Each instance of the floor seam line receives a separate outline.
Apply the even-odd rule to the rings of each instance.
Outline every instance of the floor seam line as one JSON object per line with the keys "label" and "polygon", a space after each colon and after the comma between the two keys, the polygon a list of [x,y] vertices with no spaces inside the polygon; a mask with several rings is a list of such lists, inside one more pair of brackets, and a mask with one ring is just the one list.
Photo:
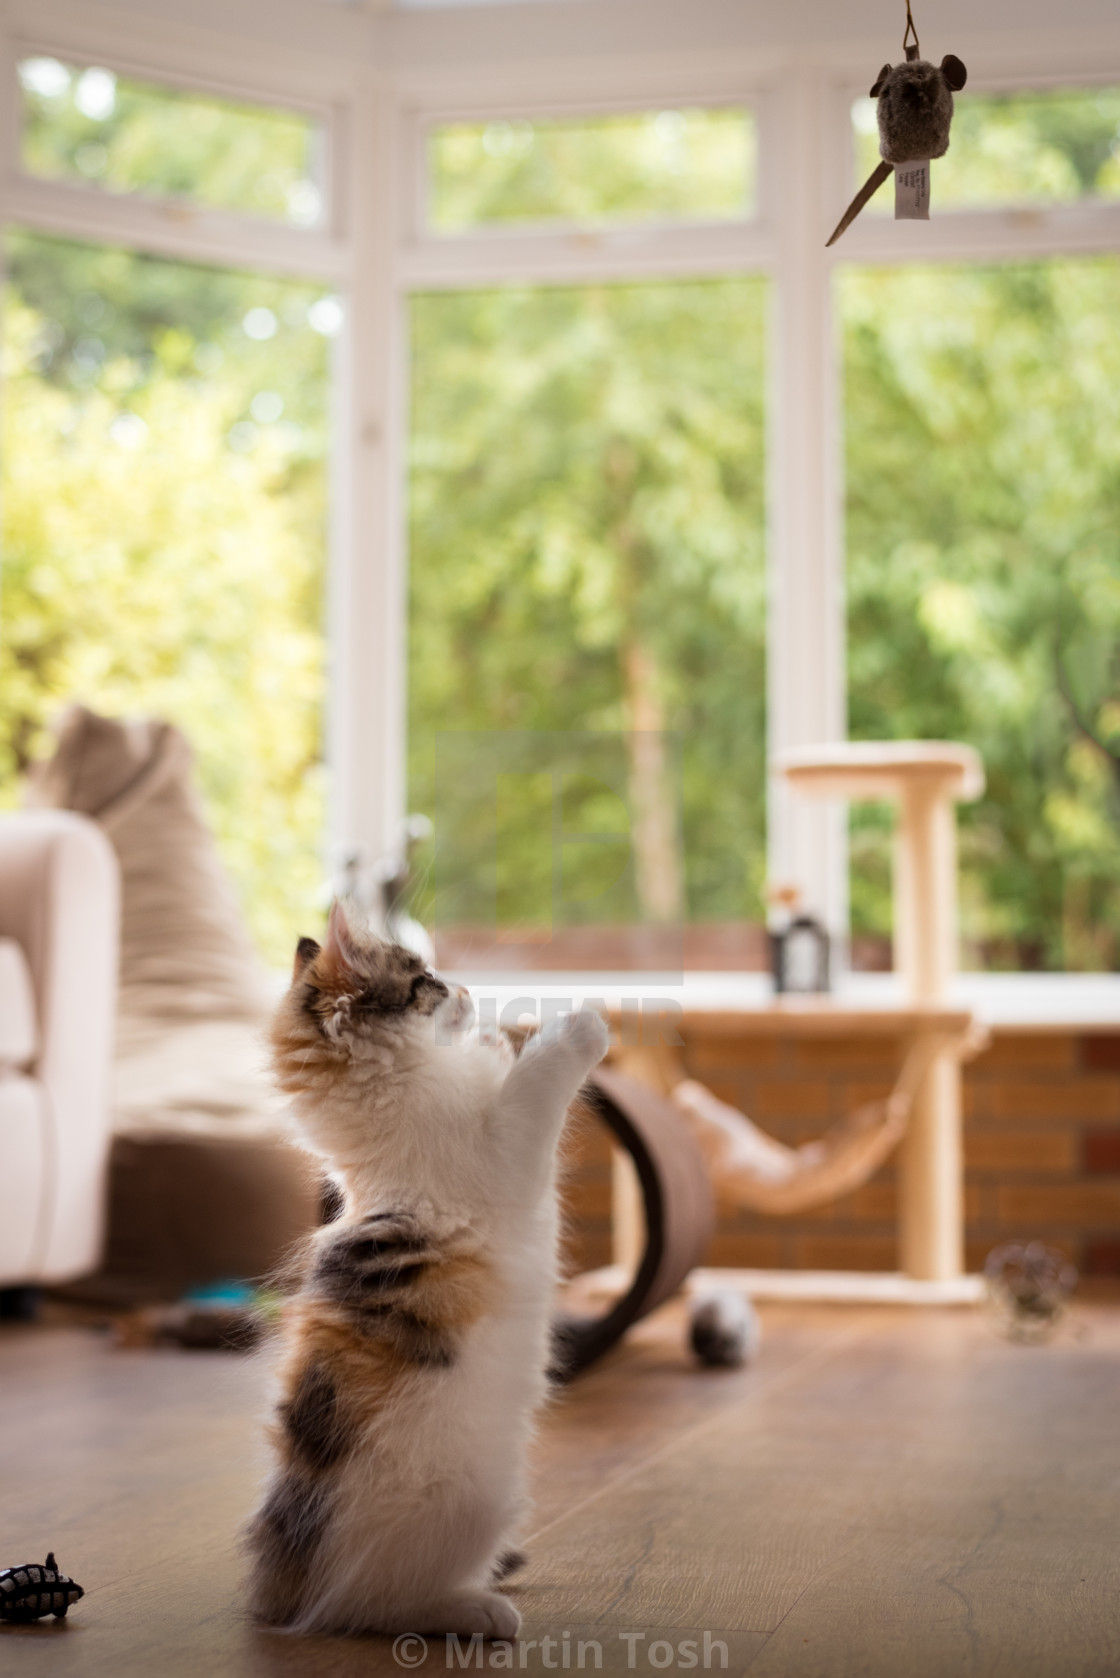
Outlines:
{"label": "floor seam line", "polygon": [[[603,1497],[616,1491],[645,1470],[678,1452],[723,1421],[727,1413],[726,1407],[704,1419],[666,1443],[615,1478],[606,1482],[540,1527],[527,1534],[525,1543],[535,1542],[563,1521],[591,1506]],[[860,1338],[875,1318],[870,1311],[857,1322],[840,1331],[825,1344],[814,1347],[795,1363],[760,1385],[750,1397],[768,1395],[780,1390],[808,1369],[824,1362]]]}

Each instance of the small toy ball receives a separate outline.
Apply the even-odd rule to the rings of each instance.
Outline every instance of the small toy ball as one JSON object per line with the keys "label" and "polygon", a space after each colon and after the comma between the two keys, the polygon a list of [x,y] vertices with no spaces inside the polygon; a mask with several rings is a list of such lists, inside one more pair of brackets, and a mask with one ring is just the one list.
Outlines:
{"label": "small toy ball", "polygon": [[988,1306],[999,1327],[1013,1341],[1030,1344],[1042,1341],[1056,1329],[1078,1281],[1078,1271],[1063,1254],[1039,1241],[1005,1243],[993,1249],[986,1259],[984,1269]]}
{"label": "small toy ball", "polygon": [[737,1368],[753,1360],[759,1349],[761,1330],[757,1314],[751,1302],[740,1293],[730,1289],[720,1289],[697,1297],[691,1302],[689,1313],[689,1345],[700,1362],[711,1367]]}
{"label": "small toy ball", "polygon": [[27,1564],[0,1570],[0,1620],[17,1621],[32,1621],[50,1615],[60,1619],[65,1617],[70,1606],[85,1596],[84,1589],[59,1570],[53,1552],[47,1555],[45,1564]]}

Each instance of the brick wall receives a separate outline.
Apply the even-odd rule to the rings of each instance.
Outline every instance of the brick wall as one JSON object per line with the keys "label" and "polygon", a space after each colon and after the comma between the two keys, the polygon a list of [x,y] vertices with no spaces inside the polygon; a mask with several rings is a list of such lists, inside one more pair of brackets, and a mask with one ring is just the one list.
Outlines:
{"label": "brick wall", "polygon": [[[964,1070],[966,1253],[968,1269],[978,1269],[992,1246],[1010,1238],[1041,1238],[1066,1252],[1087,1276],[1120,1276],[1120,1034],[1028,1033],[997,1031],[989,1048]],[[779,1139],[795,1144],[810,1140],[857,1105],[888,1093],[897,1067],[884,1038],[707,1040],[693,1036],[684,1051],[688,1071]],[[707,1262],[728,1266],[895,1270],[896,1168],[890,1161],[868,1184],[842,1200],[787,1219],[736,1212],[722,1215]],[[567,1198],[572,1221],[571,1261],[582,1268],[609,1260],[610,1165],[608,1144],[598,1125],[579,1125],[569,1147]]]}

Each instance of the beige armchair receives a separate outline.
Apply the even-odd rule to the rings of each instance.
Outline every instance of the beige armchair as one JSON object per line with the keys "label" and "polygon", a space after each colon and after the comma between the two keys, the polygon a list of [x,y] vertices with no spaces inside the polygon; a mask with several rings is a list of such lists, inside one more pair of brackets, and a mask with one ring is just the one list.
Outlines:
{"label": "beige armchair", "polygon": [[177,1297],[187,1288],[221,1280],[267,1276],[319,1219],[319,1173],[288,1139],[281,1100],[268,1076],[266,1038],[270,987],[221,861],[194,781],[192,748],[178,727],[156,719],[114,719],[75,704],[63,717],[54,754],[31,768],[26,797],[34,809],[75,812],[96,826],[116,855],[121,877],[120,981],[108,1183],[108,1230],[99,1273],[67,1288],[68,1295],[109,1309]]}
{"label": "beige armchair", "polygon": [[100,1260],[104,1229],[116,1004],[119,927],[118,866],[111,844],[92,821],[72,812],[43,810],[0,816],[0,1290],[71,1279],[93,1269]]}

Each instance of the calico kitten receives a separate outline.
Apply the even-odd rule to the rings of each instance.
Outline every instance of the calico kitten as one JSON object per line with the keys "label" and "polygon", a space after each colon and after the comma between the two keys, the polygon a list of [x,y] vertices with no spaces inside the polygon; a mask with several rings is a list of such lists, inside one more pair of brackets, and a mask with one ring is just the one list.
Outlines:
{"label": "calico kitten", "polygon": [[515,1635],[520,1618],[513,1604],[490,1587],[516,1559],[508,1549],[524,1506],[524,1466],[534,1413],[545,1394],[550,1315],[557,1272],[556,1149],[568,1105],[608,1045],[607,1028],[597,1014],[570,1014],[515,1056],[469,1029],[474,1012],[465,991],[445,984],[408,950],[354,934],[336,904],[324,947],[301,939],[292,984],[272,1027],[273,1062],[307,1146],[326,1161],[345,1195],[342,1215],[313,1238],[302,1288],[288,1309],[281,1379],[284,1394],[272,1433],[278,1463],[248,1535],[253,1557],[250,1602],[262,1620],[302,1631]]}

